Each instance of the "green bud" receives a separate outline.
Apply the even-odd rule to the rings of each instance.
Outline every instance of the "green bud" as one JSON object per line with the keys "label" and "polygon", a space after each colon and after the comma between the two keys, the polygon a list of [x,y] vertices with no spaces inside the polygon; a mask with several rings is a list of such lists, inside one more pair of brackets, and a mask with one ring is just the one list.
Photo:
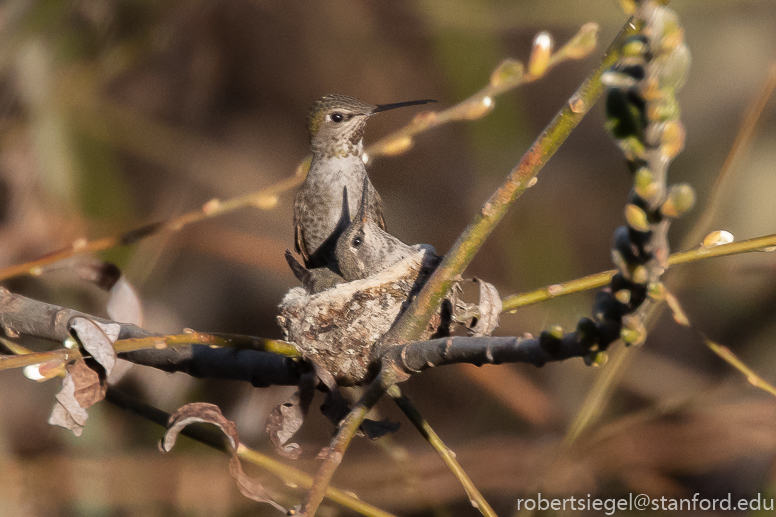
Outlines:
{"label": "green bud", "polygon": [[597,36],[599,29],[598,24],[590,22],[582,26],[576,35],[569,40],[563,47],[556,52],[556,56],[560,56],[571,59],[580,59],[586,57],[596,48],[597,42]]}
{"label": "green bud", "polygon": [[598,367],[605,365],[608,361],[608,354],[605,352],[597,352],[583,357],[583,358],[587,366]]}
{"label": "green bud", "polygon": [[685,85],[691,62],[691,55],[687,45],[681,44],[671,51],[656,57],[653,61],[653,65],[657,71],[658,83],[659,88],[668,90],[675,94]]}
{"label": "green bud", "polygon": [[502,61],[493,72],[491,75],[490,82],[493,87],[508,87],[514,85],[519,84],[524,75],[524,65],[520,61],[508,58]]}
{"label": "green bud", "polygon": [[695,200],[695,192],[689,184],[684,183],[675,185],[670,188],[666,202],[661,206],[660,210],[663,215],[667,217],[674,218],[680,217],[690,210],[694,204]]}
{"label": "green bud", "polygon": [[648,221],[646,212],[634,204],[626,204],[624,212],[627,223],[630,227],[638,231],[645,232],[649,231],[650,226]]}

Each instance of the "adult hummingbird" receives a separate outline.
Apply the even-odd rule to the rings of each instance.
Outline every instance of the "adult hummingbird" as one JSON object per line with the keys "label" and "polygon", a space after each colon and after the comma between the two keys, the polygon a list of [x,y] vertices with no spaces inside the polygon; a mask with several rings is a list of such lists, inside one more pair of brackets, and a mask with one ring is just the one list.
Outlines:
{"label": "adult hummingbird", "polygon": [[[295,250],[302,255],[305,266],[309,269],[326,267],[335,272],[339,271],[335,255],[336,242],[358,209],[359,196],[354,194],[362,190],[362,185],[365,181],[370,193],[368,211],[379,228],[384,229],[385,225],[382,212],[382,201],[367,176],[364,162],[363,137],[366,120],[374,114],[396,108],[436,102],[430,99],[379,105],[367,104],[353,97],[342,95],[328,95],[315,102],[308,115],[308,127],[313,156],[307,176],[296,195],[294,203]],[[351,193],[350,200],[343,204],[344,191]]]}
{"label": "adult hummingbird", "polygon": [[435,249],[429,245],[408,245],[384,230],[380,224],[371,208],[375,202],[373,197],[376,193],[366,177],[363,180],[362,194],[358,210],[347,229],[340,235],[336,247],[336,257],[343,280],[348,281],[363,279],[380,272],[422,249],[426,249],[435,256]]}

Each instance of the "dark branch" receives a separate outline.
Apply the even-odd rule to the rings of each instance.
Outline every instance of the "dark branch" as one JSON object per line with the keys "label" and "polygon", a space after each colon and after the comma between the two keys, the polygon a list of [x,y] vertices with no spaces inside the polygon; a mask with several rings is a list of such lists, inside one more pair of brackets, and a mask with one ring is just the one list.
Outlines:
{"label": "dark branch", "polygon": [[444,365],[460,363],[467,363],[476,365],[510,363],[527,363],[542,367],[546,362],[559,361],[574,357],[584,357],[590,354],[590,342],[579,338],[579,332],[570,332],[558,339],[550,339],[527,337],[454,337],[415,342],[390,349],[383,360],[392,362],[399,370],[409,374]]}
{"label": "dark branch", "polygon": [[[202,378],[206,377],[246,381],[257,387],[265,387],[273,385],[298,385],[300,378],[300,364],[291,358],[269,352],[248,349],[226,348],[212,348],[207,345],[190,343],[172,346],[161,349],[146,349],[123,353],[118,356],[138,365],[148,366],[169,372],[180,372]],[[103,324],[120,324],[119,339],[142,338],[162,336],[132,324],[124,324],[21,296],[0,287],[0,325],[8,336],[23,334],[59,342],[71,337],[69,324],[74,317],[82,317]]]}

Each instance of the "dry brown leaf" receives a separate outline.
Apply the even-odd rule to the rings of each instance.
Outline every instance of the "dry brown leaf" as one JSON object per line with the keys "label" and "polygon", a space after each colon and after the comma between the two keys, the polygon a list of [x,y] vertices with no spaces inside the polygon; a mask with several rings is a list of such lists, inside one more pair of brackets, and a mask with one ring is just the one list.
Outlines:
{"label": "dry brown leaf", "polygon": [[80,436],[88,418],[87,409],[104,398],[106,391],[106,387],[96,372],[87,367],[83,360],[79,360],[74,363],[66,366],[66,373],[62,383],[62,387],[60,391],[55,397],[57,401],[48,420],[48,424],[59,426],[72,431],[75,436]]}
{"label": "dry brown leaf", "polygon": [[227,437],[233,450],[236,450],[240,443],[235,424],[224,417],[219,408],[215,404],[201,403],[193,403],[182,406],[170,416],[167,429],[159,448],[164,452],[169,452],[175,444],[179,433],[188,425],[195,423],[206,423],[216,425]]}
{"label": "dry brown leaf", "polygon": [[499,315],[502,309],[502,302],[499,294],[495,287],[491,284],[475,278],[480,287],[479,310],[479,317],[475,326],[470,329],[471,335],[479,337],[484,336],[489,336],[499,325]]}
{"label": "dry brown leaf", "polygon": [[229,468],[229,474],[236,480],[238,488],[244,496],[255,501],[268,503],[283,513],[287,513],[287,510],[271,499],[271,498],[264,488],[259,482],[245,474],[240,461],[236,454],[231,457]]}
{"label": "dry brown leaf", "polygon": [[81,407],[85,409],[104,399],[107,389],[107,385],[97,372],[89,368],[83,360],[79,360],[74,363],[66,366],[69,377],[73,380],[75,388],[74,397]]}
{"label": "dry brown leaf", "polygon": [[234,423],[223,416],[218,406],[206,403],[192,403],[179,408],[170,418],[167,431],[160,445],[160,449],[164,452],[169,452],[175,444],[178,435],[185,426],[194,423],[206,423],[216,425],[227,436],[232,448],[232,455],[229,467],[229,473],[236,481],[240,492],[245,496],[255,501],[268,503],[280,511],[286,514],[286,509],[274,502],[262,485],[257,481],[247,476],[244,472],[236,452],[240,442]]}
{"label": "dry brown leaf", "polygon": [[75,331],[80,342],[89,353],[98,363],[104,367],[106,371],[106,375],[110,375],[116,363],[117,356],[112,344],[117,340],[121,327],[120,325],[115,323],[107,324],[102,324],[86,318],[80,317],[75,317],[70,323],[70,327],[71,331]]}
{"label": "dry brown leaf", "polygon": [[296,460],[301,455],[302,451],[301,446],[296,443],[287,443],[290,438],[297,432],[302,425],[311,401],[311,397],[306,397],[306,403],[300,395],[300,391],[296,391],[290,399],[274,408],[268,419],[267,430],[271,442],[281,456]]}
{"label": "dry brown leaf", "polygon": [[55,397],[57,401],[47,422],[51,425],[59,426],[69,430],[78,438],[81,434],[88,416],[86,410],[79,405],[75,398],[75,383],[71,375],[67,374],[63,380],[61,391]]}

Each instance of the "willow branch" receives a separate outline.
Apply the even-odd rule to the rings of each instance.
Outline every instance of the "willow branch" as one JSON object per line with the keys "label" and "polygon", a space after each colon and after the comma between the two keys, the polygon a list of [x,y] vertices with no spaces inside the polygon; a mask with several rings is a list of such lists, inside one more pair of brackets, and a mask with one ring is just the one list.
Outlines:
{"label": "willow branch", "polygon": [[462,485],[472,505],[479,510],[485,517],[495,517],[496,514],[473,483],[456,459],[452,450],[448,448],[407,397],[403,394],[397,385],[393,385],[387,391],[389,395],[409,419],[420,433],[437,452],[443,461]]}
{"label": "willow branch", "polygon": [[162,222],[148,224],[118,235],[93,240],[77,239],[71,245],[53,252],[35,260],[0,270],[0,280],[22,275],[39,275],[43,273],[46,266],[77,255],[102,251],[119,246],[133,245],[146,238],[160,234],[177,232],[187,226],[200,221],[229,213],[247,207],[255,207],[261,209],[269,209],[276,206],[279,194],[300,185],[306,175],[310,161],[309,157],[296,168],[295,174],[263,189],[223,201],[216,199],[210,200],[200,208]]}
{"label": "willow branch", "polygon": [[495,98],[518,87],[544,77],[549,70],[566,60],[584,58],[595,49],[598,25],[594,23],[589,23],[582,26],[576,35],[565,45],[550,56],[546,66],[538,68],[529,66],[529,70],[525,72],[522,62],[506,58],[492,73],[490,82],[476,93],[451,107],[439,112],[422,112],[409,124],[367,147],[365,154],[369,160],[381,155],[395,155],[408,150],[413,144],[413,137],[420,133],[453,121],[480,119],[495,108]]}
{"label": "willow branch", "polygon": [[600,76],[616,62],[622,42],[634,31],[632,24],[633,20],[629,20],[607,50],[600,64],[573,95],[523,157],[517,166],[511,171],[502,185],[485,203],[445,256],[441,264],[397,323],[380,341],[381,346],[375,347],[379,355],[388,346],[417,339],[422,333],[431,317],[436,311],[456,279],[465,269],[507,211],[525,190],[531,186],[531,180],[536,176],[547,161],[557,150],[605,90],[600,81]]}
{"label": "willow branch", "polygon": [[[63,343],[70,335],[70,323],[74,318],[81,317],[106,325],[120,325],[119,338],[113,346],[120,357],[136,364],[153,367],[168,372],[183,372],[195,377],[220,378],[247,381],[259,388],[274,385],[298,385],[301,367],[294,358],[269,351],[227,346],[237,338],[214,336],[195,332],[169,336],[153,333],[135,325],[116,322],[59,306],[38,301],[13,293],[0,286],[0,325],[8,336],[23,334]],[[288,348],[288,343],[253,338],[241,337],[242,341],[254,343],[257,349],[264,345],[270,350]],[[24,366],[33,358],[17,361],[0,363],[0,367],[6,368]],[[40,357],[46,361],[55,357]]]}
{"label": "willow branch", "polygon": [[305,517],[312,517],[316,512],[325,495],[334,473],[342,461],[345,451],[369,412],[384,394],[387,387],[394,383],[389,381],[381,374],[372,382],[363,395],[347,416],[341,422],[337,433],[330,445],[321,452],[323,456],[323,462],[315,477],[304,504],[301,509],[300,516]]}
{"label": "willow branch", "polygon": [[[513,311],[518,308],[566,295],[602,287],[609,283],[616,270],[609,270],[566,282],[547,286],[531,291],[507,296],[502,300],[503,312]],[[760,251],[775,251],[771,248],[776,247],[776,234],[772,234],[737,242],[723,244],[711,247],[701,247],[690,251],[675,253],[669,256],[668,261],[669,266],[673,266],[695,262],[706,259]]]}

